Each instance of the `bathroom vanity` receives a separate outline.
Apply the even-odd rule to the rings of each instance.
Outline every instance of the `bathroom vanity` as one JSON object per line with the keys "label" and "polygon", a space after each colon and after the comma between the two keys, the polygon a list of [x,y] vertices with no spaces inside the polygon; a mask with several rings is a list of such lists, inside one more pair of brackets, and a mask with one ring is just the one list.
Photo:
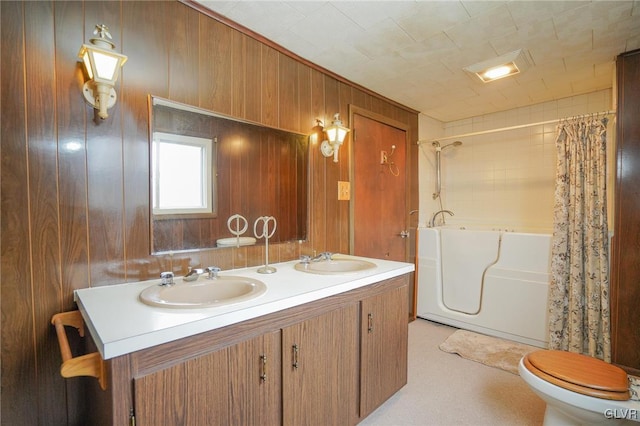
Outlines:
{"label": "bathroom vanity", "polygon": [[363,258],[375,264],[375,268],[354,273],[316,274],[295,270],[296,262],[276,264],[278,272],[270,275],[257,274],[255,268],[222,272],[262,280],[267,286],[266,293],[255,299],[228,306],[203,309],[169,309],[145,305],[137,298],[140,292],[156,282],[131,283],[108,287],[78,290],[75,298],[86,325],[105,364],[107,385],[104,392],[94,385],[89,400],[92,424],[122,425],[127,424],[145,425],[206,424],[237,425],[356,424],[407,383],[408,287],[412,264]]}

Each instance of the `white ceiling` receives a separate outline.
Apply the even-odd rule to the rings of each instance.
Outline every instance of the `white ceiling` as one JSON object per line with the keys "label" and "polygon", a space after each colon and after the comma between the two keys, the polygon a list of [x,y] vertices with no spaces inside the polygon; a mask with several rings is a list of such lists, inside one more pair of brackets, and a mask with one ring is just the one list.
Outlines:
{"label": "white ceiling", "polygon": [[[640,48],[640,0],[628,1],[388,1],[222,1],[199,0],[200,4],[248,28],[300,56],[353,82],[441,121],[447,122],[609,88],[613,85],[615,57],[621,53]],[[485,84],[462,70],[466,66],[523,48],[529,53],[534,65],[521,74]]]}

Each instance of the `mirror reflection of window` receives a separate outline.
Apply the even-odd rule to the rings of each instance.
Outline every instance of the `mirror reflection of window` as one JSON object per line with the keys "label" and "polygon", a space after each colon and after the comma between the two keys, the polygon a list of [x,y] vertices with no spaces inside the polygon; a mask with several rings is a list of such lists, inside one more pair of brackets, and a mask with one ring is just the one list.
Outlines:
{"label": "mirror reflection of window", "polygon": [[215,191],[212,168],[213,158],[213,141],[209,139],[154,131],[152,149],[153,215],[215,214],[214,195]]}
{"label": "mirror reflection of window", "polygon": [[[150,191],[151,253],[155,254],[216,248],[216,240],[231,236],[227,224],[228,217],[239,212],[252,224],[256,218],[267,215],[276,217],[278,221],[278,230],[269,244],[307,240],[308,221],[309,160],[308,155],[309,135],[275,128],[219,114],[213,111],[149,95],[149,120],[151,124],[149,146]],[[154,177],[157,167],[154,162],[153,146],[158,134],[209,139],[213,140],[211,165],[212,187],[206,194],[212,194],[212,213],[172,213],[168,211],[158,213],[157,207],[158,180]],[[176,155],[169,156],[169,166],[160,168],[177,174],[164,180],[172,183],[182,178],[195,168],[200,171],[198,159],[177,159]],[[181,183],[176,186],[180,192],[197,188],[195,184]]]}

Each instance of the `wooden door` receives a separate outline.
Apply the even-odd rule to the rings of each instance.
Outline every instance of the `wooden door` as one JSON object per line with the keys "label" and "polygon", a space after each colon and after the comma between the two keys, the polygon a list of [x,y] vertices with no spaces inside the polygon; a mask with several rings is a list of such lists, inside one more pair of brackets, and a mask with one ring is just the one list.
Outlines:
{"label": "wooden door", "polygon": [[407,261],[407,238],[402,238],[401,233],[406,230],[406,194],[407,190],[406,171],[406,131],[365,116],[354,113],[353,117],[355,134],[353,144],[354,157],[353,174],[354,193],[353,200],[353,254],[375,258],[402,261]]}
{"label": "wooden door", "polygon": [[360,379],[361,383],[360,406],[360,415],[363,419],[407,383],[408,329],[408,286],[403,286],[362,300],[361,321],[361,354]]}
{"label": "wooden door", "polygon": [[283,352],[283,425],[349,425],[358,423],[358,409],[357,405],[358,385],[358,304],[354,303],[286,328],[282,330]]}

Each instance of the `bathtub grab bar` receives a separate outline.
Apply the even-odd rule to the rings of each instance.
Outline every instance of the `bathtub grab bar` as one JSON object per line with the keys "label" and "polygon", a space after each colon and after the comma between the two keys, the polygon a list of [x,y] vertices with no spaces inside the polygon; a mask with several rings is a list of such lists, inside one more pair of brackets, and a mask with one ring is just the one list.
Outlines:
{"label": "bathtub grab bar", "polygon": [[99,353],[95,352],[73,358],[66,333],[65,326],[71,326],[77,329],[80,336],[84,338],[84,323],[80,311],[72,311],[55,314],[52,318],[51,322],[55,327],[62,358],[62,363],[60,371],[61,376],[67,378],[81,376],[89,376],[97,378],[102,390],[106,390],[106,377],[104,363]]}

